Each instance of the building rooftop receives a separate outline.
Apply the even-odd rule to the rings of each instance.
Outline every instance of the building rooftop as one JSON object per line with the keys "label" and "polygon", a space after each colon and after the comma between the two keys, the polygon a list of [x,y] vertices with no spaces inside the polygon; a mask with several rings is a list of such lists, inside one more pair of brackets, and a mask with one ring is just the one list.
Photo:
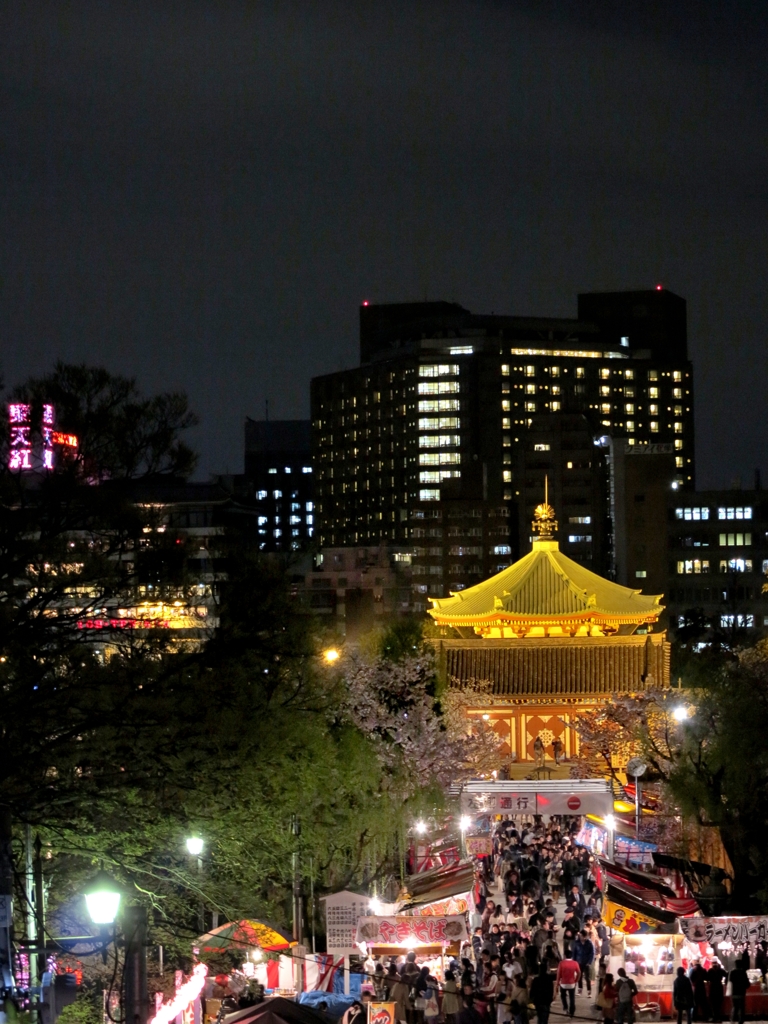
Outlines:
{"label": "building rooftop", "polygon": [[663,608],[660,595],[650,595],[616,584],[590,571],[561,552],[557,541],[548,538],[535,540],[531,552],[508,568],[479,584],[443,599],[431,598],[434,607],[428,613],[441,625],[470,627],[483,636],[494,637],[553,636],[599,636],[621,631],[657,620]]}

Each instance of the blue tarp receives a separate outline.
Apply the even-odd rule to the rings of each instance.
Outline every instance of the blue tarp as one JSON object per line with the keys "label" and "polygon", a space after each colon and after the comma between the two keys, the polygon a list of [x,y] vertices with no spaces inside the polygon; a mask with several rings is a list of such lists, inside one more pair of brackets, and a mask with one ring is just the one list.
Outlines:
{"label": "blue tarp", "polygon": [[[354,1001],[356,996],[319,991],[301,992],[298,1001],[302,1004],[314,1009],[318,1008],[320,1003],[326,1003],[325,1012],[332,1017],[340,1018]],[[342,977],[342,989],[343,987],[343,975]],[[336,973],[341,975],[341,971]],[[354,974],[350,977],[354,979]]]}

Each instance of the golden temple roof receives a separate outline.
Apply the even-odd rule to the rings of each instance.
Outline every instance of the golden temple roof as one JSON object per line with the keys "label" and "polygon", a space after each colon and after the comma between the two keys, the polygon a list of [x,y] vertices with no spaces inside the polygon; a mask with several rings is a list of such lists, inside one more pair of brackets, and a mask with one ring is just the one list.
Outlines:
{"label": "golden temple roof", "polygon": [[662,595],[646,595],[603,578],[564,555],[550,533],[547,539],[535,539],[530,553],[498,574],[474,586],[443,599],[430,598],[434,607],[428,612],[439,624],[470,627],[485,635],[531,635],[531,627],[543,627],[547,635],[595,635],[609,631],[614,632],[623,624],[639,625],[657,620],[663,608],[660,602]]}

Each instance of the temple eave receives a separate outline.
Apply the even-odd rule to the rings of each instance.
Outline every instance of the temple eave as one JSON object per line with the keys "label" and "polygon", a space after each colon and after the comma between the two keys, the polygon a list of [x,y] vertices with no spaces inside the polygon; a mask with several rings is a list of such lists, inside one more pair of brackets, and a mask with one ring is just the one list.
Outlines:
{"label": "temple eave", "polygon": [[609,614],[592,611],[574,614],[549,616],[496,613],[491,615],[461,616],[441,615],[437,612],[433,615],[435,623],[440,626],[473,627],[482,626],[493,627],[502,625],[527,627],[538,626],[575,626],[583,624],[612,625],[642,625],[658,621],[660,613],[659,608],[645,613],[634,613],[626,615]]}

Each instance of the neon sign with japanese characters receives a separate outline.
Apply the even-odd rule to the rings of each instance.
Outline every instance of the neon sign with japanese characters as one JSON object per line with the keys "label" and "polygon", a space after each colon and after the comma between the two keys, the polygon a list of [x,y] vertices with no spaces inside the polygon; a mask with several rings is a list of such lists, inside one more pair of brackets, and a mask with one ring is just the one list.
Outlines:
{"label": "neon sign with japanese characters", "polygon": [[53,404],[43,403],[39,423],[33,422],[33,407],[31,403],[13,402],[8,405],[9,440],[8,455],[8,468],[12,470],[53,470],[54,464],[55,446],[76,449],[79,441],[75,435],[67,434],[54,430],[55,418],[55,410]]}

